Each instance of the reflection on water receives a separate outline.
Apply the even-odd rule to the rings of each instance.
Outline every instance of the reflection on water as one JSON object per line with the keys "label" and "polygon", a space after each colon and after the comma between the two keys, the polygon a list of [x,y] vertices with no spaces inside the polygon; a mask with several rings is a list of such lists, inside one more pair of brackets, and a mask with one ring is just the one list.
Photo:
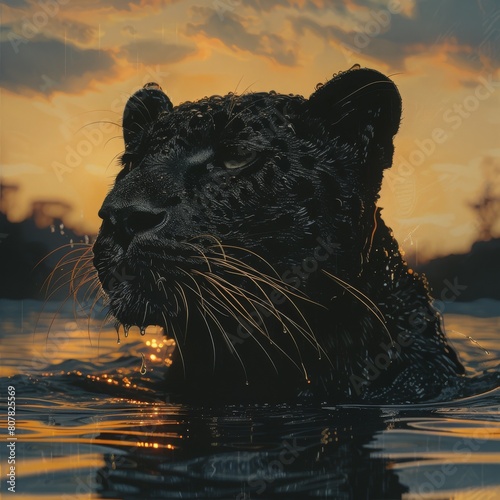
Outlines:
{"label": "reflection on water", "polygon": [[[268,498],[395,499],[500,499],[500,390],[445,404],[383,407],[336,407],[320,408],[258,405],[254,406],[196,407],[166,403],[161,387],[164,369],[169,364],[173,343],[163,338],[161,331],[151,327],[143,337],[133,328],[118,346],[115,328],[102,322],[103,316],[95,315],[88,320],[68,307],[58,312],[59,304],[48,303],[35,328],[41,303],[1,301],[1,380],[2,401],[6,400],[8,385],[16,388],[16,496],[23,499],[158,498],[264,499]],[[446,316],[447,330],[471,374],[498,366],[500,322],[498,316],[478,317],[455,314]],[[1,445],[2,493],[8,494],[4,472],[9,449]],[[146,362],[146,374],[140,374],[142,354]]]}

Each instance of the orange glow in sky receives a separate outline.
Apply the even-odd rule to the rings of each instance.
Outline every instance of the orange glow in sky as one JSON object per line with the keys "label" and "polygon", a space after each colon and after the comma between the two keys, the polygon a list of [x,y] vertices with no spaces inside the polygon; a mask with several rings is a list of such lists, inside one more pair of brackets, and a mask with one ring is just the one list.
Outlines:
{"label": "orange glow in sky", "polygon": [[495,0],[461,1],[378,0],[364,1],[281,0],[276,2],[228,0],[85,1],[49,0],[38,2],[13,0],[1,3],[0,60],[0,179],[4,184],[18,186],[18,190],[0,201],[11,222],[30,217],[35,201],[58,201],[69,206],[62,216],[65,224],[83,233],[96,233],[100,224],[96,213],[118,170],[116,159],[123,147],[120,127],[122,110],[128,96],[148,81],[158,81],[174,104],[208,95],[268,90],[309,96],[316,84],[357,63],[392,75],[403,97],[403,120],[397,137],[393,168],[386,174],[381,200],[385,219],[406,251],[417,250],[422,259],[437,254],[466,251],[478,234],[478,225],[469,204],[477,200],[488,178],[497,191],[500,175],[500,137],[499,4]]}

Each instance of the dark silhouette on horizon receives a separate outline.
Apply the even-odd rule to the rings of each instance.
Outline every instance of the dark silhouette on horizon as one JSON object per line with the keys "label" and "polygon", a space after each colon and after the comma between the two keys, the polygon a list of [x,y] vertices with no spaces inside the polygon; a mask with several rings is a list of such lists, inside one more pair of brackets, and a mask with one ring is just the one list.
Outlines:
{"label": "dark silhouette on horizon", "polygon": [[[31,216],[21,222],[10,222],[4,212],[0,210],[0,298],[17,299],[29,298],[44,299],[46,294],[43,284],[58,262],[66,253],[72,250],[71,243],[92,242],[96,235],[83,236],[62,225],[61,217],[71,210],[71,206],[55,201],[40,201],[33,202]],[[471,204],[471,208],[477,212],[479,232],[478,238],[488,241],[476,241],[467,253],[442,256],[415,265],[416,271],[425,273],[429,283],[433,297],[440,300],[449,298],[449,284],[459,284],[458,292],[453,295],[453,301],[470,301],[482,298],[500,299],[500,238],[493,238],[494,225],[500,218],[500,197],[493,196],[492,178],[487,177],[483,191],[476,202]],[[17,187],[1,184],[1,209],[5,210],[17,193]],[[63,286],[52,298],[56,300],[67,297],[68,289]]]}
{"label": "dark silhouette on horizon", "polygon": [[484,157],[481,164],[484,178],[483,185],[477,199],[469,204],[475,215],[478,229],[477,240],[471,247],[469,252],[461,254],[453,254],[432,259],[427,262],[415,266],[418,271],[425,273],[430,284],[433,296],[439,300],[470,301],[485,298],[500,300],[500,238],[494,236],[500,220],[500,160],[490,157]]}
{"label": "dark silhouette on horizon", "polygon": [[500,300],[500,238],[494,238],[487,241],[478,241],[473,244],[469,252],[461,254],[453,254],[436,258],[416,266],[416,270],[425,274],[428,280],[431,290],[431,295],[438,300],[466,302],[484,298]]}
{"label": "dark silhouette on horizon", "polygon": [[[46,295],[46,291],[43,287],[44,282],[62,257],[72,249],[71,244],[81,243],[92,238],[79,235],[70,229],[65,227],[60,218],[51,216],[51,214],[64,214],[71,210],[70,206],[59,202],[51,201],[37,201],[32,204],[32,216],[20,222],[10,222],[5,213],[0,212],[0,298],[17,299],[33,298],[43,300]],[[9,186],[1,185],[2,201],[8,200],[8,194],[17,192],[15,186]],[[62,288],[54,295],[54,299],[64,298],[68,292],[67,286]]]}

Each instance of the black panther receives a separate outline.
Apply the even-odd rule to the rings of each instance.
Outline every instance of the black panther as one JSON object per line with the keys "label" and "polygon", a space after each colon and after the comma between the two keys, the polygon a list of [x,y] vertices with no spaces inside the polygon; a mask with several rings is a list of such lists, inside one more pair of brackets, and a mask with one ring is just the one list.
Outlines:
{"label": "black panther", "polygon": [[384,170],[392,167],[393,139],[400,125],[402,102],[396,85],[382,73],[356,66],[317,86],[311,97],[262,92],[209,97],[175,106],[156,83],[148,84],[129,99],[123,116],[124,151],[121,170],[98,215],[104,220],[93,248],[94,264],[114,318],[124,327],[158,325],[178,344],[167,376],[167,390],[175,396],[194,401],[281,401],[306,400],[399,403],[439,400],[446,389],[463,379],[464,368],[443,334],[440,315],[433,309],[425,280],[409,269],[390,229],[383,222],[378,201]]}

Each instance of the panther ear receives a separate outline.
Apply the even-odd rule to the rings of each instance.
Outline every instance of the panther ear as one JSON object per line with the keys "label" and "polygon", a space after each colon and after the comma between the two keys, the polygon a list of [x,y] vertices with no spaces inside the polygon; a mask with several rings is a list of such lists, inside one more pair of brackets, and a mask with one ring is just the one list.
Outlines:
{"label": "panther ear", "polygon": [[149,124],[154,122],[160,113],[165,112],[169,112],[174,108],[170,100],[157,83],[147,83],[143,88],[133,94],[128,100],[125,106],[123,117],[123,133],[126,151],[131,150],[140,141],[143,131]]}
{"label": "panther ear", "polygon": [[347,142],[360,150],[364,161],[369,160],[370,164],[382,169],[390,167],[394,150],[392,140],[399,127],[402,109],[401,98],[396,86],[391,80],[378,71],[357,66],[339,74],[320,87],[312,94],[307,102],[308,109],[313,118],[319,119],[328,130],[331,136],[340,136]]}

